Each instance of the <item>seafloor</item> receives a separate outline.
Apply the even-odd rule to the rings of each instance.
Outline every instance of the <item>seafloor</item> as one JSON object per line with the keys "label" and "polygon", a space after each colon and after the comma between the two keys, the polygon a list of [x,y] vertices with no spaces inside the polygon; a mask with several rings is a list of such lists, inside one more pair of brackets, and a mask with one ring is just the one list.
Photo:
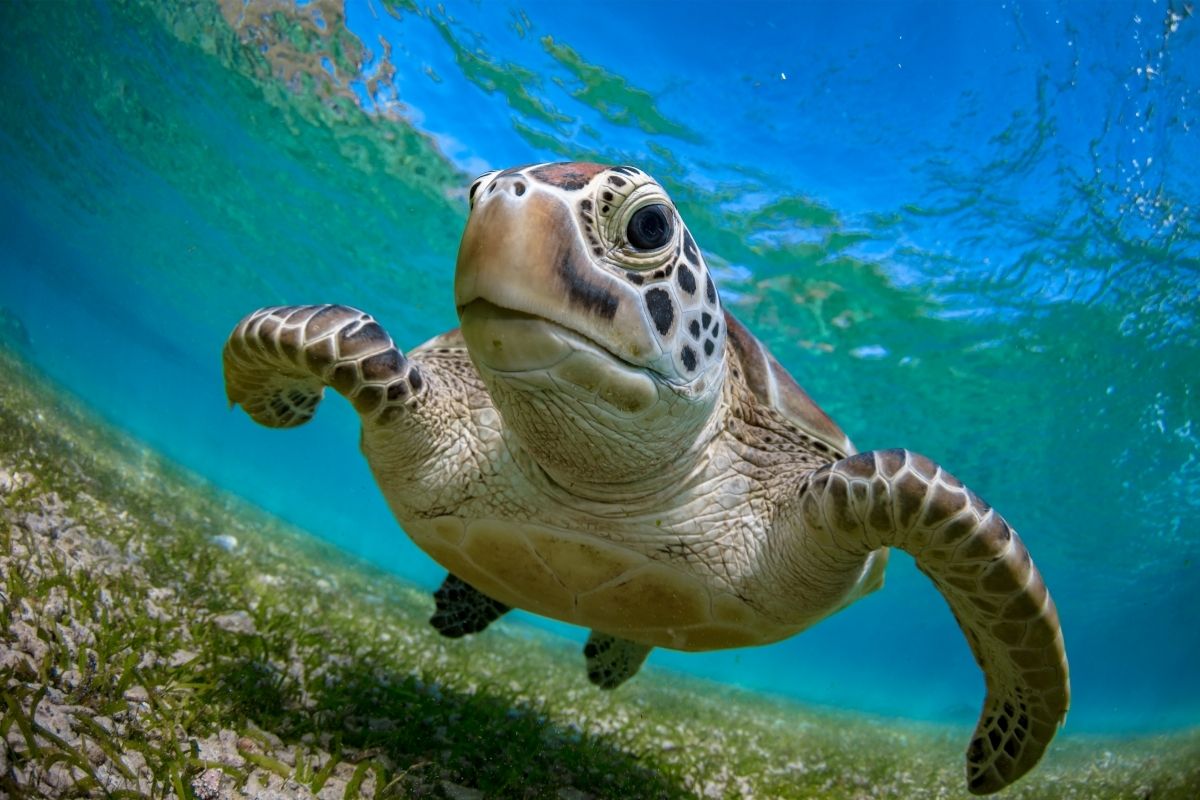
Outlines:
{"label": "seafloor", "polygon": [[[343,556],[117,434],[0,347],[0,794],[12,797],[407,797],[660,798],[965,798],[962,751],[968,730],[826,712],[650,668],[615,693],[600,692],[586,682],[577,647],[504,621],[469,640],[443,640],[425,623],[433,604],[427,593]],[[1200,798],[1200,730],[1182,734],[1124,740],[1061,735],[1041,767],[1001,796],[1015,798]]]}

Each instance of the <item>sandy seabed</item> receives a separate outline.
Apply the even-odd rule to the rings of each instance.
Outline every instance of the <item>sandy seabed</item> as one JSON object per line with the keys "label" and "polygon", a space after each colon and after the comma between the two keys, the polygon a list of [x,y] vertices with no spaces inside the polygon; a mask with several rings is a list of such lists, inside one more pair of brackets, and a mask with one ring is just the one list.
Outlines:
{"label": "sandy seabed", "polygon": [[[104,425],[10,352],[0,352],[0,689],[0,794],[11,797],[344,798],[422,797],[470,798],[965,798],[963,751],[970,730],[810,709],[794,703],[651,668],[614,693],[600,692],[586,682],[578,646],[503,620],[480,636],[448,642],[425,623],[434,606],[428,593],[356,561],[206,483]],[[1037,770],[998,796],[1010,798],[1200,798],[1200,731],[1128,740],[1061,735]]]}

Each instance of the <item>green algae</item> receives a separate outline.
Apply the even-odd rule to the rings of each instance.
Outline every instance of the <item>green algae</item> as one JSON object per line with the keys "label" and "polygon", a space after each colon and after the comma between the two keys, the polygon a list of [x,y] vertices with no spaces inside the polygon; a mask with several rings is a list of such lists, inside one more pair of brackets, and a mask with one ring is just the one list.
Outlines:
{"label": "green algae", "polygon": [[[428,594],[342,554],[196,478],[99,422],[7,351],[0,354],[0,589],[4,600],[0,626],[0,790],[11,796],[221,797],[225,796],[638,798],[645,797],[964,797],[961,758],[967,730],[822,711],[650,668],[616,693],[601,692],[588,685],[577,648],[505,620],[470,640],[444,641],[425,622],[434,605]],[[1002,796],[1016,798],[1191,798],[1200,790],[1200,732],[1133,740],[1061,736],[1042,765]]]}
{"label": "green algae", "polygon": [[627,79],[585,59],[571,46],[554,40],[552,36],[542,36],[540,41],[545,51],[573,77],[574,85],[569,87],[570,96],[600,113],[607,121],[616,125],[635,127],[648,134],[667,136],[695,143],[702,143],[704,138],[686,126],[666,117],[657,107],[654,94],[630,84]]}
{"label": "green algae", "polygon": [[540,121],[560,135],[566,132],[565,124],[574,122],[574,118],[563,113],[529,89],[541,87],[541,77],[536,71],[514,62],[496,60],[480,46],[471,47],[460,42],[450,21],[438,15],[426,14],[427,18],[453,52],[455,60],[467,79],[488,94],[499,93],[511,109],[524,119]]}

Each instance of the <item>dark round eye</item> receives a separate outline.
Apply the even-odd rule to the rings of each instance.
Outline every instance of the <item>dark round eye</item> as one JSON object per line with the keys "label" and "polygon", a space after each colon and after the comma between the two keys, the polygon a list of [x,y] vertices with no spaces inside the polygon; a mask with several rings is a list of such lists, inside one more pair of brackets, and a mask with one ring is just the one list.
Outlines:
{"label": "dark round eye", "polygon": [[654,204],[640,209],[634,213],[628,224],[626,234],[631,246],[641,250],[652,250],[662,247],[670,241],[673,231],[671,212],[664,204]]}

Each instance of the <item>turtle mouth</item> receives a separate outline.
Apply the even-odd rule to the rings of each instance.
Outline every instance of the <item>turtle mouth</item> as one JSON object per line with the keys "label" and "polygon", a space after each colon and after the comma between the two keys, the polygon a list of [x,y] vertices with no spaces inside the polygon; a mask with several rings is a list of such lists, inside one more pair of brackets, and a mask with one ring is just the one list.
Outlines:
{"label": "turtle mouth", "polygon": [[623,417],[636,416],[653,407],[659,401],[659,384],[651,370],[623,359],[584,334],[545,317],[496,305],[478,298],[459,308],[462,332],[472,358],[480,371],[521,394],[567,394],[593,407],[598,401],[608,414]]}
{"label": "turtle mouth", "polygon": [[645,366],[630,362],[582,332],[550,318],[500,305],[481,298],[477,298],[457,308],[464,335],[468,343],[491,369],[500,372],[521,372],[552,367],[569,357],[574,352],[584,351],[604,356],[616,365],[642,373],[646,372]]}

